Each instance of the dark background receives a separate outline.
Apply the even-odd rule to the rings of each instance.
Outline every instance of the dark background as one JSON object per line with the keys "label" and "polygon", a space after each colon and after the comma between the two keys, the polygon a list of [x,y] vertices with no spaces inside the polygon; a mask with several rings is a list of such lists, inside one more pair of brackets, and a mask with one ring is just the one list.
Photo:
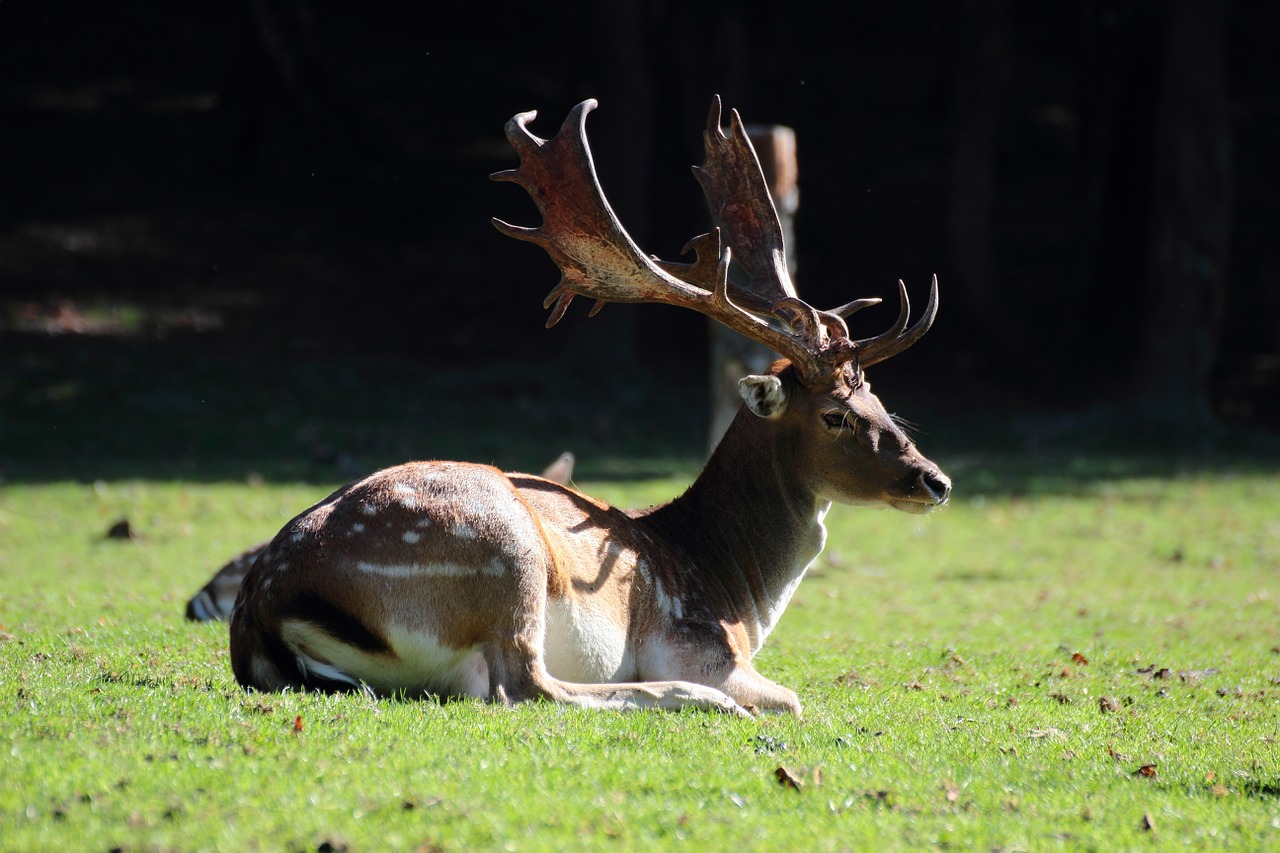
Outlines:
{"label": "dark background", "polygon": [[[535,465],[560,439],[532,439],[527,453],[427,433],[480,410],[510,434],[553,432],[579,447],[618,439],[661,441],[635,412],[702,405],[707,348],[705,323],[669,308],[613,306],[588,322],[581,304],[553,332],[542,331],[541,300],[558,276],[541,250],[499,236],[488,217],[534,225],[538,216],[523,191],[485,178],[516,163],[501,130],[514,112],[539,109],[534,132],[549,137],[577,100],[600,100],[588,124],[602,183],[630,232],[646,250],[668,259],[707,225],[700,193],[687,168],[701,159],[700,133],[713,92],[750,122],[790,124],[798,135],[801,196],[796,247],[800,294],[820,307],[892,292],[900,276],[921,303],[932,273],[941,279],[942,309],[934,331],[909,354],[875,369],[876,390],[914,415],[971,416],[1002,423],[1006,439],[1036,444],[1095,430],[1202,451],[1238,446],[1244,431],[1280,433],[1280,5],[1266,0],[1065,3],[871,1],[815,11],[807,4],[696,4],[673,2],[439,4],[326,0],[97,4],[0,2],[0,475],[44,476],[174,470],[213,476],[264,432],[337,465],[353,440],[359,466],[452,451]],[[579,388],[594,410],[561,423],[552,414],[560,386]],[[342,418],[396,425],[358,440],[331,425]],[[855,334],[874,334],[893,320],[890,308],[860,314]],[[235,477],[270,466],[261,459],[223,471]],[[213,439],[189,424],[196,421],[224,425]]]}

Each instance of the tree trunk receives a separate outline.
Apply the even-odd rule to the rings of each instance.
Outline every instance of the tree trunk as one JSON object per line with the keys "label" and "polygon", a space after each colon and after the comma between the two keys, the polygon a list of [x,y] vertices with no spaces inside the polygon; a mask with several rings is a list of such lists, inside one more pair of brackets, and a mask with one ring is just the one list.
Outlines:
{"label": "tree trunk", "polygon": [[1140,414],[1153,425],[1180,432],[1199,432],[1216,422],[1209,405],[1208,384],[1218,346],[1222,322],[1233,196],[1231,172],[1232,144],[1226,93],[1225,46],[1225,10],[1216,0],[1176,0],[1169,5],[1152,162],[1153,173],[1146,295],[1140,314],[1141,347],[1133,372],[1134,399]]}
{"label": "tree trunk", "polygon": [[339,103],[322,34],[321,18],[309,0],[249,0],[242,8],[246,11],[244,42],[220,102],[220,111],[228,118],[230,167],[236,171],[255,170],[272,179],[294,179],[321,169],[329,177],[350,170],[351,141],[347,122]]}
{"label": "tree trunk", "polygon": [[1023,342],[1006,339],[1011,330],[1022,328],[1016,320],[1021,307],[1013,303],[995,270],[992,254],[992,231],[996,185],[996,141],[1006,80],[1011,63],[1009,42],[1011,38],[1004,0],[967,0],[961,7],[960,26],[952,68],[954,145],[948,178],[947,231],[949,258],[971,313],[970,320],[988,331],[998,330],[1007,347],[1017,347]]}

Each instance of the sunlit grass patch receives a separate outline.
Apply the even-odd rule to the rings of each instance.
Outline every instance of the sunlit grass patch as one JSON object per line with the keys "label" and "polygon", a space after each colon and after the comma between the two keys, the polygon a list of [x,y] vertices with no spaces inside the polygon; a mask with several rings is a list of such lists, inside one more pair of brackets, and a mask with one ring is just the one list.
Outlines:
{"label": "sunlit grass patch", "polygon": [[[186,624],[181,607],[218,565],[336,486],[125,481],[6,486],[0,496],[0,723],[6,746],[0,795],[0,838],[12,849],[146,848],[297,849],[575,849],[668,847],[683,842],[712,848],[911,849],[947,846],[999,849],[1268,846],[1280,841],[1280,543],[1280,486],[1269,475],[1198,473],[1169,478],[1117,477],[1044,493],[966,497],[961,481],[951,507],[927,517],[837,508],[830,516],[830,545],[756,662],[763,673],[799,691],[805,716],[747,721],[691,712],[611,714],[541,704],[505,709],[474,702],[395,702],[301,694],[245,694],[230,677],[224,626]],[[583,484],[587,490],[623,505],[646,505],[680,492],[682,479]],[[120,519],[130,520],[131,540],[105,536]]]}

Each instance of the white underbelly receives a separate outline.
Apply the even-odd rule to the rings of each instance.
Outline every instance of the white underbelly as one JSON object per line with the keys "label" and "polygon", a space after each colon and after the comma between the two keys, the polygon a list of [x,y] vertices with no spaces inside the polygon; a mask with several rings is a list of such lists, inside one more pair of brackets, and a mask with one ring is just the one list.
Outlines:
{"label": "white underbelly", "polygon": [[544,657],[548,672],[557,679],[573,683],[604,683],[635,680],[635,662],[627,641],[626,628],[601,613],[574,603],[569,599],[548,597],[546,606]]}
{"label": "white underbelly", "polygon": [[365,685],[382,695],[406,694],[412,696],[427,694],[445,697],[462,696],[484,698],[489,695],[489,678],[488,667],[479,648],[449,648],[426,632],[408,630],[396,625],[388,625],[387,640],[395,656],[370,654],[341,642],[301,620],[288,620],[281,625],[281,636],[297,655],[300,665],[317,675],[332,680],[351,683],[353,687]]}

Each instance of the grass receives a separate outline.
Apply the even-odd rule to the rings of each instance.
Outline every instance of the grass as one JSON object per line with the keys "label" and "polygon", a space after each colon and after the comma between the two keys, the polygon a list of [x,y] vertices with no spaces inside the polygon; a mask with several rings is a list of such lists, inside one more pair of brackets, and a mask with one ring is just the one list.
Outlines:
{"label": "grass", "polygon": [[[1262,848],[1280,842],[1280,647],[1280,482],[1262,473],[1198,474],[1150,479],[1130,476],[1030,495],[966,497],[962,478],[952,508],[928,518],[836,509],[827,556],[804,585],[758,661],[760,670],[799,691],[806,716],[745,721],[695,713],[600,714],[540,704],[507,710],[476,703],[371,702],[353,697],[242,694],[227,666],[225,626],[185,624],[181,605],[225,556],[262,538],[329,486],[127,481],[9,485],[0,495],[0,726],[6,746],[0,795],[0,845],[7,849],[648,849],[686,842],[712,849],[914,849],[955,846],[990,849]],[[683,477],[587,484],[588,490],[621,504],[648,503],[679,491]],[[102,533],[126,516],[141,538],[109,541]]]}
{"label": "grass", "polygon": [[[287,357],[235,348],[196,351],[183,342],[50,338],[15,346],[0,388],[0,850],[660,849],[674,847],[808,850],[1262,848],[1280,844],[1280,465],[1242,453],[1193,458],[1175,455],[1027,452],[1007,424],[957,424],[908,410],[930,429],[923,446],[957,481],[952,506],[927,518],[836,508],[828,548],[756,662],[764,674],[799,691],[805,717],[741,720],[706,714],[601,714],[543,704],[507,710],[476,703],[370,702],[357,697],[243,694],[230,676],[225,626],[186,624],[183,603],[226,558],[255,543],[359,469],[439,454],[535,470],[566,447],[577,451],[583,488],[620,505],[648,505],[676,495],[693,474],[700,443],[697,389],[654,389],[636,378],[603,388],[562,369],[496,370],[468,379],[403,363]],[[105,538],[118,519],[128,519],[136,539]]]}

